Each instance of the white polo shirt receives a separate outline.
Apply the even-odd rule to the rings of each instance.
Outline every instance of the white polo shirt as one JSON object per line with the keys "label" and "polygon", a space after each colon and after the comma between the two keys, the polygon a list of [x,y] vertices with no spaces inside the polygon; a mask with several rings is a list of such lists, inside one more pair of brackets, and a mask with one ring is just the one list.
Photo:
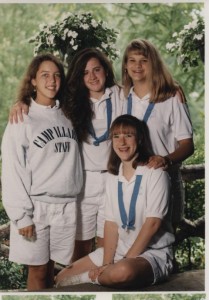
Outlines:
{"label": "white polo shirt", "polygon": [[[180,97],[177,92],[175,96],[170,98],[163,102],[157,103],[155,105],[147,122],[147,125],[149,129],[151,142],[153,147],[154,153],[160,155],[164,156],[175,151],[178,146],[178,141],[189,138],[192,138],[193,132],[187,104],[181,102]],[[142,98],[139,98],[134,92],[132,87],[130,91],[132,95],[132,115],[142,120],[149,103],[150,95],[148,94]],[[123,110],[123,114],[127,113],[127,101],[126,100]]]}
{"label": "white polo shirt", "polygon": [[[163,221],[161,229],[156,233],[149,245],[149,248],[159,249],[166,247],[174,242],[174,236],[171,232],[171,228],[169,214],[170,214],[169,207],[169,201],[170,181],[167,173],[160,168],[158,169],[149,168],[145,166],[138,166],[133,177],[128,182],[122,174],[122,168],[120,165],[119,175],[117,176],[110,174],[107,175],[106,192],[106,196],[105,219],[117,223],[119,236],[117,249],[116,251],[117,255],[122,256],[126,253],[136,239],[147,217],[156,217],[162,219]],[[135,218],[135,229],[127,231],[128,230],[122,228],[122,222],[121,220],[118,202],[118,179],[123,182],[122,187],[124,204],[127,216],[129,214],[130,202],[135,182],[136,175],[142,175],[141,184],[136,203]]]}
{"label": "white polo shirt", "polygon": [[[104,95],[99,99],[101,100],[91,99],[93,109],[95,116],[92,122],[97,137],[102,136],[106,132],[107,128],[107,116],[106,99],[111,98],[112,108],[112,121],[118,116],[122,114],[123,105],[124,101],[123,92],[118,86],[114,86],[110,88],[106,88]],[[98,146],[93,145],[94,138],[90,136],[89,139],[89,143],[84,142],[82,145],[82,153],[84,168],[84,170],[93,171],[99,171],[107,169],[107,163],[109,155],[111,141],[109,140],[101,142]]]}

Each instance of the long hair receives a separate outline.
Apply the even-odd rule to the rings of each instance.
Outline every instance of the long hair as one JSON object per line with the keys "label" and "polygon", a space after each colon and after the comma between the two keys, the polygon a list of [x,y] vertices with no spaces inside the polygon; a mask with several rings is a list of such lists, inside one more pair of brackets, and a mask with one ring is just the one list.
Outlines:
{"label": "long hair", "polygon": [[[114,120],[111,126],[110,133],[110,138],[112,139],[114,133],[117,133],[118,131],[126,133],[130,132],[134,132],[136,140],[137,147],[136,152],[137,156],[133,162],[133,168],[136,168],[138,164],[143,163],[141,164],[146,164],[151,156],[154,155],[149,135],[149,131],[146,123],[131,115],[126,114],[118,117]],[[117,175],[119,171],[119,167],[121,162],[120,158],[118,157],[113,148],[113,143],[111,146],[111,150],[108,162],[108,171],[112,174]]]}
{"label": "long hair", "polygon": [[57,100],[58,98],[61,104],[62,104],[64,88],[65,78],[64,69],[62,64],[56,57],[51,54],[47,53],[43,54],[41,54],[34,57],[28,67],[22,81],[21,81],[19,89],[17,98],[18,100],[16,101],[21,101],[29,106],[31,102],[31,98],[35,99],[36,97],[36,91],[31,82],[33,78],[34,80],[41,64],[46,61],[50,61],[54,63],[57,67],[59,70],[61,78],[61,84],[58,92],[56,96]]}
{"label": "long hair", "polygon": [[158,51],[153,44],[146,40],[142,39],[135,39],[130,42],[126,48],[123,56],[122,65],[122,81],[124,88],[124,93],[126,97],[127,97],[131,87],[133,86],[132,80],[128,74],[126,68],[129,52],[133,51],[144,56],[149,60],[151,64],[152,74],[152,87],[150,99],[151,102],[162,102],[175,95],[177,91],[179,91],[183,102],[186,101],[182,89],[177,82],[176,83],[171,74],[162,59]]}
{"label": "long hair", "polygon": [[71,119],[74,127],[77,134],[78,139],[80,142],[84,141],[88,142],[89,133],[88,129],[94,116],[90,99],[90,93],[88,89],[84,83],[84,74],[86,66],[88,62],[91,58],[96,58],[100,63],[104,69],[106,76],[105,88],[114,86],[116,82],[112,66],[110,62],[106,56],[100,51],[94,48],[87,48],[78,52],[73,58],[69,66],[66,78],[65,97],[64,105],[63,109],[67,117]]}

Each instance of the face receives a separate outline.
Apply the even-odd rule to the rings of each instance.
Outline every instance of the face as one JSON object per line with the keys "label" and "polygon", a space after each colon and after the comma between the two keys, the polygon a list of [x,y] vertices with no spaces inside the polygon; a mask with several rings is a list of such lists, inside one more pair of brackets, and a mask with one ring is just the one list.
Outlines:
{"label": "face", "polygon": [[134,160],[137,148],[136,136],[135,131],[134,129],[130,128],[125,129],[121,127],[114,131],[113,132],[112,138],[113,148],[115,152],[121,160],[123,162],[131,162]]}
{"label": "face", "polygon": [[105,71],[99,60],[95,58],[91,58],[87,63],[85,68],[84,75],[84,83],[85,85],[88,89],[90,93],[90,97],[98,99],[104,94],[105,87],[106,77]]}
{"label": "face", "polygon": [[128,54],[127,60],[126,67],[128,74],[132,80],[134,82],[132,83],[143,81],[149,81],[150,83],[151,77],[151,64],[149,60],[144,55],[140,54],[136,51],[130,51]]}
{"label": "face", "polygon": [[61,82],[61,76],[58,68],[54,62],[50,61],[45,61],[43,62],[42,62],[36,74],[36,78],[31,81],[32,85],[36,88],[37,94],[37,95],[36,101],[39,103],[44,105],[44,104],[48,105],[56,96],[59,90]]}

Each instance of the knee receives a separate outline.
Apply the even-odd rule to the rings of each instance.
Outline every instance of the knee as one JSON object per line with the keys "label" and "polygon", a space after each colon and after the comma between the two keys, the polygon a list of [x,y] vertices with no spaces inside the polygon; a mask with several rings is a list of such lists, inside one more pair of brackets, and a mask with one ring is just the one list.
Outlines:
{"label": "knee", "polygon": [[112,282],[115,283],[119,283],[128,282],[134,279],[134,273],[131,267],[131,266],[126,263],[122,263],[120,264],[111,270],[109,275]]}

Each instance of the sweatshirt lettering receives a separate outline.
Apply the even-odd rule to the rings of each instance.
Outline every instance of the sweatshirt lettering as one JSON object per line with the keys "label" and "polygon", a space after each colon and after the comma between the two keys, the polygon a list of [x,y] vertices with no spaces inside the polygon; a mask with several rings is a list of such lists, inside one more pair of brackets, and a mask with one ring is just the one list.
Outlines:
{"label": "sweatshirt lettering", "polygon": [[[59,126],[54,126],[56,127],[46,129],[41,132],[33,141],[34,145],[35,145],[40,148],[43,148],[48,142],[58,138],[62,138],[64,137],[72,139],[76,141],[77,143],[77,137],[74,129],[67,128]],[[70,142],[63,142],[59,143],[59,142],[55,144],[55,152],[69,152]]]}

